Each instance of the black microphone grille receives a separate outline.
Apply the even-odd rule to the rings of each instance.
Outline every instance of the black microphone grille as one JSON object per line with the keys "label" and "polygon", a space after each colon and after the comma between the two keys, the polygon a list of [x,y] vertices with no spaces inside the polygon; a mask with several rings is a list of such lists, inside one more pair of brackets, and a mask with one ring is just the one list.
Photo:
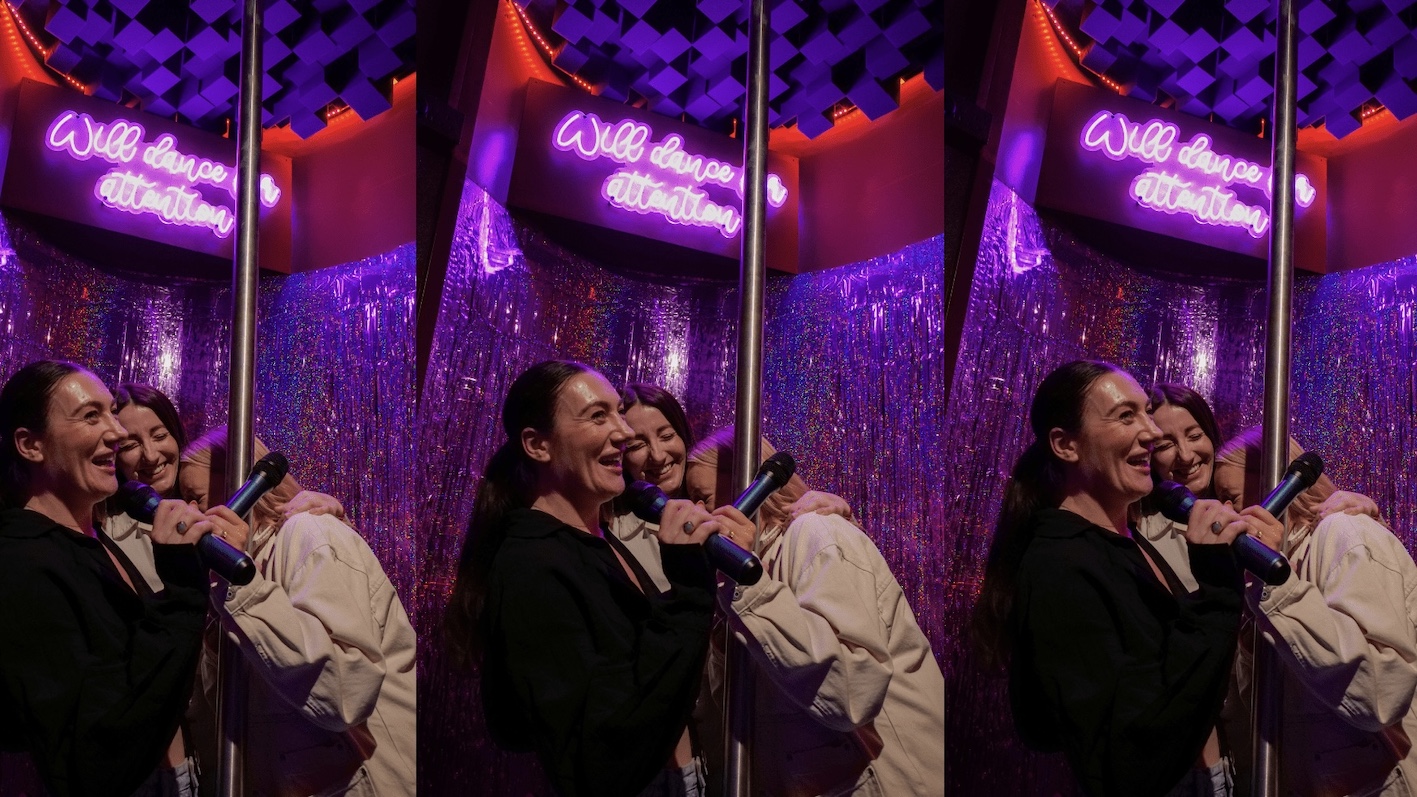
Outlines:
{"label": "black microphone grille", "polygon": [[643,520],[657,523],[667,501],[667,497],[657,485],[641,480],[635,480],[626,489],[624,494],[630,505],[633,514]]}
{"label": "black microphone grille", "polygon": [[768,476],[779,489],[788,482],[795,472],[795,459],[787,452],[779,451],[766,459],[759,468],[758,474]]}
{"label": "black microphone grille", "polygon": [[271,481],[277,483],[284,479],[289,470],[289,463],[286,457],[280,452],[269,452],[258,461],[252,468],[251,475],[261,474]]}
{"label": "black microphone grille", "polygon": [[152,487],[144,483],[130,480],[125,482],[120,486],[118,494],[119,502],[123,509],[130,517],[143,522],[151,523],[154,517],[157,506],[162,499]]}
{"label": "black microphone grille", "polygon": [[1185,522],[1188,516],[1190,508],[1187,503],[1193,504],[1195,499],[1190,490],[1184,485],[1168,480],[1162,480],[1155,486],[1152,496],[1161,512],[1166,518],[1179,522]]}
{"label": "black microphone grille", "polygon": [[1302,454],[1289,464],[1287,472],[1297,474],[1306,486],[1312,486],[1323,473],[1323,460],[1317,453],[1310,451]]}

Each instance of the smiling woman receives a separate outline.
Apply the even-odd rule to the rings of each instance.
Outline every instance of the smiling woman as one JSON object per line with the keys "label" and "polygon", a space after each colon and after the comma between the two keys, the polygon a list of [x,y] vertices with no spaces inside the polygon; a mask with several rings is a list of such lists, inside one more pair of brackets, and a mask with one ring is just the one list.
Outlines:
{"label": "smiling woman", "polygon": [[691,751],[686,729],[708,646],[714,582],[701,542],[722,527],[719,518],[683,499],[668,501],[658,535],[668,592],[661,595],[635,558],[605,526],[602,507],[623,491],[622,452],[635,435],[619,413],[620,397],[603,375],[577,362],[549,361],[530,367],[512,383],[502,407],[506,439],[485,467],[445,622],[451,649],[467,664],[480,661],[484,712],[494,739],[502,746],[536,750],[557,791],[564,795],[636,795],[651,789],[700,781],[700,768]]}
{"label": "smiling woman", "polygon": [[97,376],[72,363],[40,361],[22,368],[0,388],[0,600],[7,610],[0,616],[0,705],[5,706],[7,741],[29,748],[50,792],[55,795],[195,794],[195,772],[179,728],[199,650],[208,586],[191,541],[212,530],[244,543],[247,527],[225,507],[204,514],[180,501],[167,500],[158,505],[152,535],[156,571],[166,589],[156,595],[126,556],[94,526],[98,508],[117,488],[115,447],[127,434],[115,415],[115,400]]}
{"label": "smiling woman", "polygon": [[1015,464],[991,544],[984,583],[975,616],[975,633],[987,659],[1010,667],[1010,695],[1015,725],[1029,747],[1065,751],[1075,776],[1089,795],[1192,796],[1220,794],[1228,778],[1215,730],[1235,645],[1241,606],[1239,572],[1225,544],[1250,527],[1236,512],[1214,500],[1197,501],[1188,531],[1192,569],[1200,588],[1192,595],[1181,587],[1170,567],[1128,523],[1129,505],[1149,493],[1152,449],[1162,435],[1146,412],[1148,397],[1133,378],[1110,363],[1077,360],[1053,370],[1037,388],[1029,417],[1035,439]]}

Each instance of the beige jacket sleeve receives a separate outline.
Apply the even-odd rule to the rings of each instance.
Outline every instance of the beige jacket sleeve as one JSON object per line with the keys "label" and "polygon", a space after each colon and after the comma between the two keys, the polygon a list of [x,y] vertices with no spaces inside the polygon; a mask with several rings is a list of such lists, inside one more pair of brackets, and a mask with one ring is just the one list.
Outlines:
{"label": "beige jacket sleeve", "polygon": [[1413,572],[1411,559],[1393,535],[1366,516],[1334,515],[1322,522],[1313,533],[1293,575],[1282,585],[1248,592],[1249,602],[1263,628],[1278,637],[1280,657],[1313,695],[1354,727],[1375,732],[1401,721],[1408,711],[1417,685],[1417,641],[1407,606],[1412,584],[1402,574]]}
{"label": "beige jacket sleeve", "polygon": [[878,597],[885,585],[879,584],[863,545],[875,549],[861,531],[841,517],[811,514],[794,521],[765,556],[765,576],[755,585],[735,588],[730,582],[719,594],[734,632],[745,638],[758,666],[789,698],[828,728],[846,733],[874,720],[880,711],[894,670],[888,650],[888,629],[878,610]]}
{"label": "beige jacket sleeve", "polygon": [[287,521],[257,557],[258,574],[250,584],[231,589],[219,609],[224,623],[255,672],[287,702],[318,727],[339,732],[364,722],[374,710],[386,669],[380,644],[382,633],[371,613],[371,590],[381,582],[354,550],[359,543],[357,533],[332,516],[298,515]]}

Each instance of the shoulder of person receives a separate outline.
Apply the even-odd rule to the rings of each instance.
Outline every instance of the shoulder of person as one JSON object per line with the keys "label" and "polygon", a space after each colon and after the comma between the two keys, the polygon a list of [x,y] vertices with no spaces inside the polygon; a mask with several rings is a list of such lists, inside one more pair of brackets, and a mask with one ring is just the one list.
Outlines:
{"label": "shoulder of person", "polygon": [[845,555],[865,555],[879,557],[879,551],[868,535],[860,528],[842,516],[830,514],[807,513],[794,520],[783,533],[781,544],[793,551],[796,556],[803,559],[810,559],[825,550],[834,547],[839,548]]}
{"label": "shoulder of person", "polygon": [[288,555],[302,558],[323,547],[333,548],[337,553],[349,554],[355,552],[362,554],[370,548],[359,533],[343,521],[331,514],[315,514],[301,512],[284,521],[270,542]]}
{"label": "shoulder of person", "polygon": [[611,532],[618,538],[626,541],[642,534],[652,534],[657,525],[642,519],[632,513],[625,513],[614,516],[609,524]]}
{"label": "shoulder of person", "polygon": [[1357,548],[1366,548],[1373,559],[1394,566],[1405,563],[1411,567],[1412,560],[1402,542],[1387,528],[1368,515],[1353,515],[1339,513],[1327,516],[1314,528],[1310,544],[1312,552],[1334,562]]}

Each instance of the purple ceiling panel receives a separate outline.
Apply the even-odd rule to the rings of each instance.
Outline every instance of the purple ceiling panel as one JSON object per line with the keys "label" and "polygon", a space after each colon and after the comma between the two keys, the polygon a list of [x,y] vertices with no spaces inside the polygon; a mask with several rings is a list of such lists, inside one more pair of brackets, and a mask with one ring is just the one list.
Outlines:
{"label": "purple ceiling panel", "polygon": [[1258,15],[1266,10],[1270,5],[1269,0],[1226,0],[1226,10],[1242,24],[1248,23]]}
{"label": "purple ceiling panel", "polygon": [[[528,22],[560,52],[573,47],[576,57],[557,59],[556,66],[593,84],[599,95],[644,104],[659,113],[687,113],[706,127],[726,130],[741,114],[743,57],[747,52],[746,5],[742,0],[635,0],[515,0],[525,11]],[[769,113],[776,120],[810,119],[803,133],[827,129],[832,125],[831,109],[854,92],[870,105],[867,113],[877,115],[896,105],[896,82],[918,73],[933,87],[943,87],[943,0],[776,0],[770,2]],[[1128,37],[1145,39],[1146,11],[1123,12]],[[874,89],[861,81],[875,81]]]}
{"label": "purple ceiling panel", "polygon": [[391,100],[387,95],[362,75],[356,74],[340,92],[340,96],[361,119],[367,120],[391,108]]}
{"label": "purple ceiling panel", "polygon": [[1417,112],[1417,95],[1400,75],[1392,75],[1380,86],[1375,94],[1376,98],[1400,120],[1408,117]]}
{"label": "purple ceiling panel", "polygon": [[807,13],[793,0],[785,0],[769,13],[769,25],[772,30],[780,34],[786,34],[799,24],[808,18]]}
{"label": "purple ceiling panel", "polygon": [[[152,4],[144,0],[53,0],[23,3],[19,10],[31,27],[43,31],[40,45],[47,50],[46,65],[87,84],[90,92],[164,115],[178,114],[194,125],[217,131],[225,129],[235,112],[236,93],[231,76],[239,72],[239,5],[231,0],[192,0],[183,4]],[[327,106],[337,98],[328,85],[312,91],[311,80],[322,76],[324,65],[337,64],[338,82],[356,86],[351,92],[360,98],[361,113],[375,113],[387,103],[390,79],[413,70],[414,0],[268,0],[264,14],[264,120],[299,119],[304,132],[318,129],[312,119],[323,120]]]}
{"label": "purple ceiling panel", "polygon": [[[1055,11],[1059,23],[1082,48],[1081,65],[1125,87],[1122,92],[1145,101],[1166,104],[1196,115],[1217,114],[1233,127],[1254,133],[1271,113],[1275,10],[1270,0],[1224,0],[1220,3],[1164,0],[1045,0]],[[1337,137],[1359,127],[1364,113],[1374,101],[1394,105],[1394,114],[1414,113],[1413,84],[1417,79],[1417,17],[1412,16],[1417,0],[1300,0],[1298,5],[1300,126],[1323,123]],[[1134,37],[1122,29],[1124,19],[1148,9],[1147,29]],[[888,58],[886,50],[873,50],[874,41],[866,46],[866,68],[872,69],[872,58]]]}

